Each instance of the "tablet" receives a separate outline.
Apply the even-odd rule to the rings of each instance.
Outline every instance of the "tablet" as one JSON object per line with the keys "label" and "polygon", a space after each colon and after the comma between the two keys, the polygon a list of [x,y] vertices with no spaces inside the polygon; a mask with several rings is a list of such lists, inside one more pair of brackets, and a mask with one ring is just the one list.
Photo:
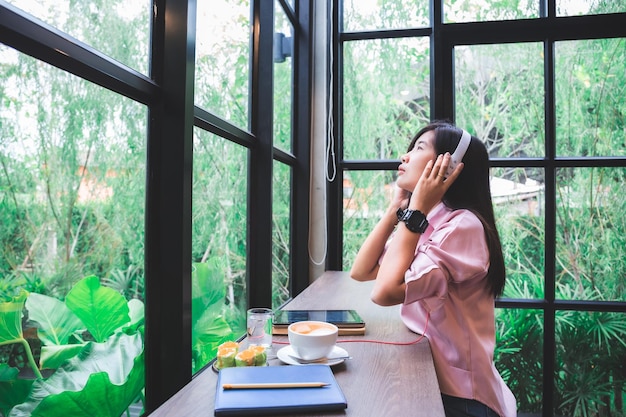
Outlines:
{"label": "tablet", "polygon": [[359,314],[354,310],[279,310],[275,312],[273,323],[275,328],[288,327],[292,322],[312,320],[328,322],[334,324],[341,329],[356,328],[363,328],[365,324]]}

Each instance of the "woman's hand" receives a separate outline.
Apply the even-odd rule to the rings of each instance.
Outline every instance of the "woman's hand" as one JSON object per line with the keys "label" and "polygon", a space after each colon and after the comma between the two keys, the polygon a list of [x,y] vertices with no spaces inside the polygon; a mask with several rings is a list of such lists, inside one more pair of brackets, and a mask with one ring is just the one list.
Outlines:
{"label": "woman's hand", "polygon": [[396,184],[394,184],[394,194],[392,200],[390,204],[390,208],[395,212],[399,207],[405,210],[408,206],[411,193],[401,188]]}
{"label": "woman's hand", "polygon": [[464,164],[460,162],[450,175],[446,179],[445,174],[450,163],[450,155],[447,151],[445,154],[440,154],[435,161],[429,161],[416,185],[414,190],[411,196],[408,208],[412,210],[420,210],[426,215],[440,202],[446,192],[461,173]]}

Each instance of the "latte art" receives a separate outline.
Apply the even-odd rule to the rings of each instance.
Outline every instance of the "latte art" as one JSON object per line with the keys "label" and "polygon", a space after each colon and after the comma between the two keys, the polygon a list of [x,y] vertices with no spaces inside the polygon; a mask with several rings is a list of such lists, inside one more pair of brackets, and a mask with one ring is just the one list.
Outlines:
{"label": "latte art", "polygon": [[297,333],[301,334],[318,335],[322,335],[331,334],[336,330],[332,327],[317,323],[303,323],[299,324],[297,323],[293,325],[292,330]]}

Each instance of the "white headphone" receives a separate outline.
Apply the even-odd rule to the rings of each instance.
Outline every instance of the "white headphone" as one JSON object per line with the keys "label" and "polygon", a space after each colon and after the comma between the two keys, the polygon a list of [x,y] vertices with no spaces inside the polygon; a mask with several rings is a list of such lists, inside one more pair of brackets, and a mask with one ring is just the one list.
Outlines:
{"label": "white headphone", "polygon": [[446,172],[445,177],[447,178],[453,171],[456,167],[462,160],[470,144],[471,140],[471,135],[466,131],[462,129],[462,134],[459,143],[457,147],[451,156],[450,163]]}

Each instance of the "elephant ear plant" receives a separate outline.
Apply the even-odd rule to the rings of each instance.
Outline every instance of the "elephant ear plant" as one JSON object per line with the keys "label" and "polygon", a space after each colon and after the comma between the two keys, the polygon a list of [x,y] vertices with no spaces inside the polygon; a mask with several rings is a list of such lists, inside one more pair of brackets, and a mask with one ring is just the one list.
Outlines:
{"label": "elephant ear plant", "polygon": [[[33,378],[18,377],[20,370],[5,363],[0,364],[0,414],[9,417],[35,416],[58,417],[69,416],[121,416],[131,403],[142,397],[144,382],[143,303],[138,300],[126,301],[122,295],[114,290],[100,285],[99,279],[94,276],[88,276],[75,284],[63,302],[48,296],[23,291],[10,301],[0,303],[0,345],[18,344],[22,346]],[[36,324],[38,340],[42,343],[38,361],[22,331],[22,315],[25,310],[28,315],[28,320]]]}
{"label": "elephant ear plant", "polygon": [[216,355],[218,346],[225,341],[234,340],[235,334],[224,317],[224,309],[225,287],[223,281],[224,273],[218,259],[212,259],[204,263],[192,263],[192,345],[193,373],[198,372],[210,362]]}

